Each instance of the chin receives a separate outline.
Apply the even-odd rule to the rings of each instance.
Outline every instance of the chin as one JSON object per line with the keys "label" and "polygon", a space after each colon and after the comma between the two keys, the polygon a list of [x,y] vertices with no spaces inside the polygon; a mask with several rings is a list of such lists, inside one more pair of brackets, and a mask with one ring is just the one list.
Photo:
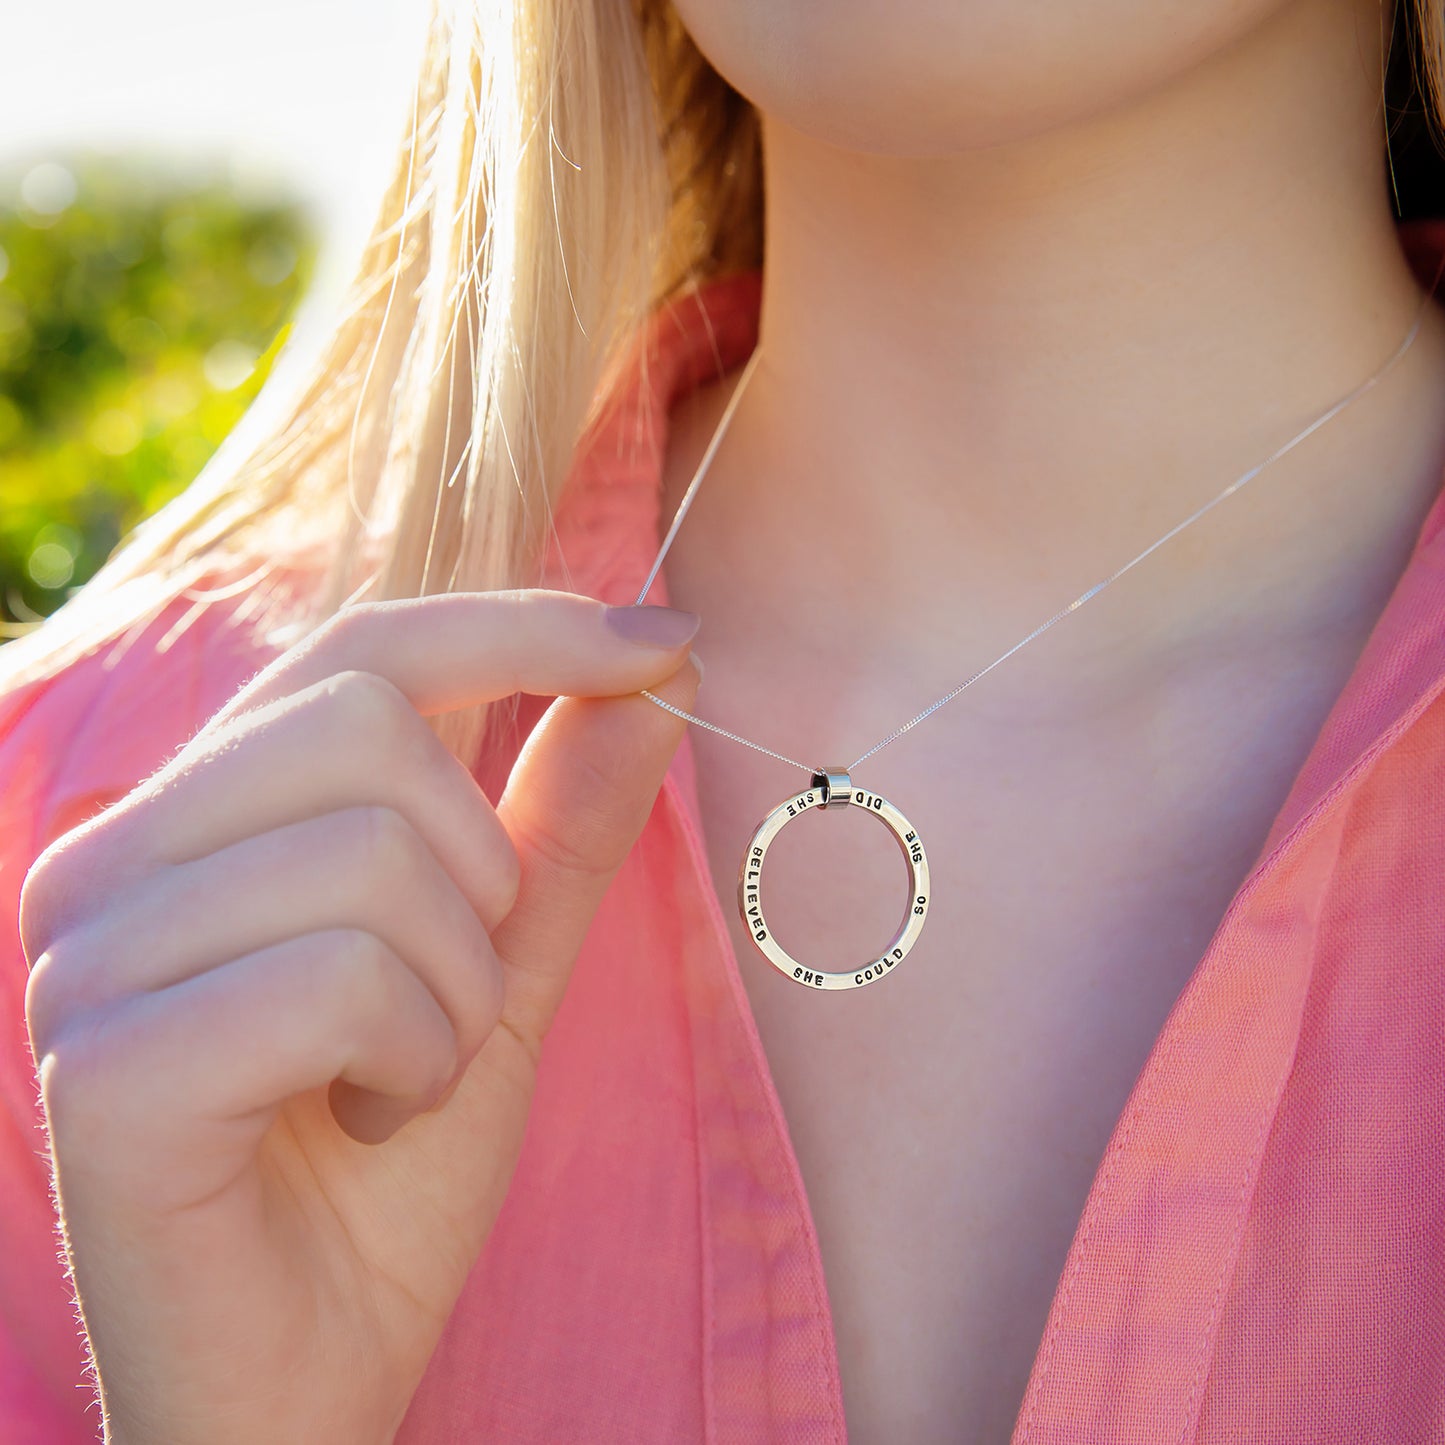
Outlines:
{"label": "chin", "polygon": [[1046,0],[1042,3],[872,0],[673,0],[676,11],[704,56],[725,79],[768,118],[825,144],[867,153],[923,157],[1002,145],[1116,110],[1173,81],[1292,8],[1282,0],[1205,0],[1188,7],[1160,6],[1156,0]]}

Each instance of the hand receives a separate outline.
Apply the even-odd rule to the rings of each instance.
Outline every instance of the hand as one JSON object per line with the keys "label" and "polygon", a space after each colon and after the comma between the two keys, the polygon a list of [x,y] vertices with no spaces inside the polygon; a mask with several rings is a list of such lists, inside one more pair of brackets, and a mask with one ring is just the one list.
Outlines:
{"label": "hand", "polygon": [[[108,1441],[208,1445],[391,1441],[501,1206],[519,1154],[541,1044],[599,900],[642,828],[686,723],[634,693],[644,687],[689,710],[699,675],[682,632],[668,645],[630,642],[608,625],[603,604],[565,592],[522,590],[367,603],[347,609],[258,674],[169,763],[109,809],[52,843],[28,871],[20,901],[21,939],[31,966],[25,1005],[54,1157],[61,1221],[99,1381]],[[421,717],[519,691],[557,697],[522,748],[496,808]]]}

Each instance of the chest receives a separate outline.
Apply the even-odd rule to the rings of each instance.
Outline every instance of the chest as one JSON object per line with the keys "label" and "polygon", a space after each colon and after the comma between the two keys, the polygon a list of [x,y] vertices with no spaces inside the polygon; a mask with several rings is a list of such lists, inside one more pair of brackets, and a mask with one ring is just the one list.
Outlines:
{"label": "chest", "polygon": [[[738,864],[751,830],[796,780],[780,765],[697,728],[689,732],[710,866],[810,1203],[832,1310],[850,1442],[956,1440],[963,1419],[980,1445],[1008,1441],[1065,1258],[1107,1140],[1160,1030],[1260,847],[1328,704],[1321,695],[1259,702],[1273,718],[1237,716],[1217,751],[1185,721],[1202,699],[1179,699],[1179,715],[1101,718],[1097,727],[961,729],[872,760],[854,776],[898,804],[926,839],[933,877],[928,925],[903,965],[876,986],[834,994],[808,991],[776,972],[753,946],[736,908]],[[900,857],[883,830],[851,810],[807,813],[780,834],[769,855],[764,900],[776,937],[801,962],[839,970],[877,954],[895,929],[908,885]]]}

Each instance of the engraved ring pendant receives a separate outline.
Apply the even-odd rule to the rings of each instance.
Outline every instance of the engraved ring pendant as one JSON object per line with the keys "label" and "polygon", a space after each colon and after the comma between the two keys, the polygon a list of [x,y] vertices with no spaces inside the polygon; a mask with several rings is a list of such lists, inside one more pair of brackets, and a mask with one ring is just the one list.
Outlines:
{"label": "engraved ring pendant", "polygon": [[[813,773],[811,787],[779,803],[758,826],[746,848],[739,872],[738,894],[740,910],[755,944],[772,965],[792,980],[818,989],[848,989],[865,986],[886,975],[907,955],[923,929],[930,898],[929,870],[925,850],[916,830],[895,806],[877,794],[854,786],[847,771],[830,769]],[[825,972],[799,963],[778,942],[763,912],[761,888],[767,851],[787,823],[811,809],[839,808],[852,805],[880,822],[891,832],[903,855],[911,884],[900,927],[882,954],[847,972]]]}

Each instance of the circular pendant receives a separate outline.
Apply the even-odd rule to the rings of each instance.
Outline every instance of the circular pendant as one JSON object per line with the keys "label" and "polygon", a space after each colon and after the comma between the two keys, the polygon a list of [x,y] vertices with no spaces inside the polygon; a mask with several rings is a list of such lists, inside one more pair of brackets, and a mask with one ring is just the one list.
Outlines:
{"label": "circular pendant", "polygon": [[[751,938],[762,954],[783,974],[806,986],[823,989],[848,989],[867,985],[885,976],[906,956],[921,933],[930,901],[929,869],[922,842],[906,817],[890,801],[853,785],[847,772],[839,769],[815,772],[811,787],[779,803],[755,830],[740,866],[738,893],[740,911]],[[799,963],[778,943],[764,915],[761,900],[761,885],[766,855],[771,844],[787,823],[813,808],[835,808],[853,805],[884,824],[897,842],[909,871],[910,889],[901,924],[884,953],[853,970],[838,972],[822,971]]]}

